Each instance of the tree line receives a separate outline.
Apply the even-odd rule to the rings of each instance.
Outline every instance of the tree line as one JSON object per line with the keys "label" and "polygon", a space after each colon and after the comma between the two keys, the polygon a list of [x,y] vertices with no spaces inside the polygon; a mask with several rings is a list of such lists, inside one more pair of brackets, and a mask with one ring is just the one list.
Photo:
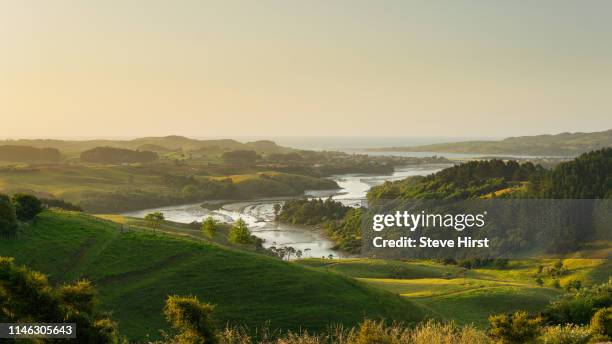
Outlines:
{"label": "tree line", "polygon": [[60,150],[53,148],[37,148],[28,146],[12,145],[4,145],[0,147],[0,161],[13,162],[59,162],[61,158]]}
{"label": "tree line", "polygon": [[120,148],[108,147],[98,147],[81,152],[80,157],[80,161],[88,163],[102,163],[107,164],[130,163],[145,163],[157,160],[159,157],[157,153],[149,151],[139,151]]}

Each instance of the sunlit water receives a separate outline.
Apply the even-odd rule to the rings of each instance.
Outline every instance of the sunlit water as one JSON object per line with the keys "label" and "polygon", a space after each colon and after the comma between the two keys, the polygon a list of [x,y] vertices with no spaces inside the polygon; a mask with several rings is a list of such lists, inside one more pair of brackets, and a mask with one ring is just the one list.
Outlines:
{"label": "sunlit water", "polygon": [[[332,256],[336,258],[348,257],[348,255],[333,249],[334,244],[323,233],[321,229],[297,225],[281,224],[274,221],[273,204],[282,203],[284,199],[267,198],[224,204],[219,210],[209,210],[201,207],[201,203],[184,205],[170,206],[125,213],[126,216],[143,217],[147,214],[156,211],[162,212],[167,220],[183,223],[200,222],[209,215],[222,222],[233,222],[240,218],[244,220],[253,234],[264,240],[264,247],[283,247],[290,246],[303,252],[303,257],[327,257]],[[381,184],[387,181],[400,180],[410,176],[427,175],[438,171],[449,165],[424,165],[399,168],[391,175],[375,175],[353,174],[334,176],[330,178],[336,181],[341,189],[327,190],[307,191],[305,196],[314,197],[331,197],[347,205],[356,206],[361,205],[365,199],[366,193],[372,186]]]}

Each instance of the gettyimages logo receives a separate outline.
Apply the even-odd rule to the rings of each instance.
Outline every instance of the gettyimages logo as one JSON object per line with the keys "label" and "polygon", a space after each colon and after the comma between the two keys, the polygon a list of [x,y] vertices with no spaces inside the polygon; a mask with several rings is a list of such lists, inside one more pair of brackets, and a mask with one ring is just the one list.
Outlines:
{"label": "gettyimages logo", "polygon": [[420,228],[433,227],[438,227],[451,228],[457,231],[462,231],[471,228],[481,228],[485,226],[485,216],[488,214],[486,210],[478,214],[430,214],[423,210],[419,213],[415,214],[407,211],[396,211],[395,214],[374,214],[373,219],[372,230],[377,231],[381,231],[388,227],[403,227],[413,232]]}

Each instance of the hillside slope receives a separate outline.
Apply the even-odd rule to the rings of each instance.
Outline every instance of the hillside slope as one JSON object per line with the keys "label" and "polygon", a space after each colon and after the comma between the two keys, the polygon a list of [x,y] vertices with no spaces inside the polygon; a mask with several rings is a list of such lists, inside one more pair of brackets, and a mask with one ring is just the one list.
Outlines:
{"label": "hillside slope", "polygon": [[[325,271],[333,271],[358,279],[373,286],[399,295],[427,310],[428,315],[440,320],[453,321],[461,325],[472,324],[484,329],[489,326],[488,317],[493,314],[510,313],[520,310],[535,312],[539,311],[563,292],[554,287],[554,278],[549,275],[538,273],[539,268],[550,269],[559,260],[551,259],[517,260],[511,261],[504,268],[488,267],[468,269],[455,265],[445,265],[437,262],[421,260],[407,261],[397,261],[360,258],[337,260],[333,261],[311,258],[298,261],[298,263]],[[590,285],[607,282],[610,275],[610,264],[608,259],[566,259],[562,261],[565,271],[559,281],[562,287],[575,280],[581,281],[582,285]],[[541,279],[542,285],[537,283],[537,278]]]}
{"label": "hillside slope", "polygon": [[148,336],[159,337],[158,329],[168,328],[162,316],[163,301],[168,294],[197,295],[202,301],[217,304],[215,314],[220,325],[227,322],[257,327],[269,320],[271,328],[320,330],[332,323],[355,324],[365,317],[410,321],[420,320],[423,315],[419,308],[395,295],[377,290],[362,283],[335,273],[320,271],[260,255],[167,235],[135,230],[122,234],[115,223],[94,218],[85,214],[54,211],[45,211],[32,225],[25,227],[16,239],[0,241],[0,255],[16,257],[17,262],[50,275],[50,280],[55,283],[72,281],[82,278],[89,278],[98,289],[103,309],[113,310],[113,318],[118,321],[120,332],[132,339],[142,339]]}
{"label": "hillside slope", "polygon": [[523,155],[575,156],[582,153],[607,147],[612,147],[612,128],[606,131],[589,133],[563,133],[555,135],[541,135],[531,136],[511,137],[498,141],[472,141],[436,144],[410,147],[393,147],[370,149],[373,151],[391,151],[424,152],[459,153],[472,154],[498,154]]}

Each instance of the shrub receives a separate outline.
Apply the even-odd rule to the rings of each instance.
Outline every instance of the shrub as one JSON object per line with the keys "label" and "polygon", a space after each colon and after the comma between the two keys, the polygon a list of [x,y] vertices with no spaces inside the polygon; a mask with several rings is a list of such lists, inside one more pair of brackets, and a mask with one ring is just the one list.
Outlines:
{"label": "shrub", "polygon": [[354,338],[348,343],[353,344],[388,344],[401,343],[397,337],[403,337],[403,331],[393,333],[392,329],[385,326],[383,322],[378,322],[371,320],[366,320],[361,323]]}
{"label": "shrub", "polygon": [[502,343],[524,343],[532,341],[538,336],[541,324],[543,319],[539,317],[530,317],[527,312],[519,311],[510,316],[504,314],[491,316],[489,319],[490,327],[490,336]]}
{"label": "shrub", "polygon": [[597,334],[605,336],[610,337],[612,336],[612,307],[609,307],[600,309],[596,312],[591,320],[590,325],[593,332]]}
{"label": "shrub", "polygon": [[485,344],[491,342],[487,336],[486,333],[471,326],[458,327],[453,323],[442,324],[430,321],[416,327],[412,332],[411,339],[409,343],[420,344],[449,343],[458,344]]}
{"label": "shrub", "polygon": [[212,344],[219,343],[216,328],[212,320],[211,315],[214,309],[213,305],[202,303],[195,296],[191,297],[186,297],[174,295],[167,298],[164,309],[164,313],[168,322],[179,332],[175,339],[176,343],[185,344],[197,343],[200,344]]}
{"label": "shrub", "polygon": [[539,342],[546,344],[584,344],[588,343],[591,337],[591,334],[588,328],[583,326],[577,326],[572,324],[545,327],[542,331],[542,335],[539,338]]}
{"label": "shrub", "polygon": [[0,310],[0,318],[4,322],[55,322],[76,323],[76,335],[81,343],[117,343],[119,339],[117,333],[116,324],[106,315],[95,310],[95,291],[89,282],[83,281],[57,288],[50,285],[45,275],[22,266],[17,266],[12,258],[0,257],[0,289],[2,296],[2,306]]}
{"label": "shrub", "polygon": [[28,194],[18,193],[13,195],[12,200],[14,205],[16,214],[18,220],[23,221],[27,221],[31,220],[37,216],[42,210],[42,204],[40,200],[34,196]]}
{"label": "shrub", "polygon": [[564,295],[557,300],[549,304],[545,310],[544,313],[548,321],[554,324],[562,324],[571,323],[581,325],[585,325],[589,323],[597,310],[603,308],[612,306],[612,282],[581,289]]}

